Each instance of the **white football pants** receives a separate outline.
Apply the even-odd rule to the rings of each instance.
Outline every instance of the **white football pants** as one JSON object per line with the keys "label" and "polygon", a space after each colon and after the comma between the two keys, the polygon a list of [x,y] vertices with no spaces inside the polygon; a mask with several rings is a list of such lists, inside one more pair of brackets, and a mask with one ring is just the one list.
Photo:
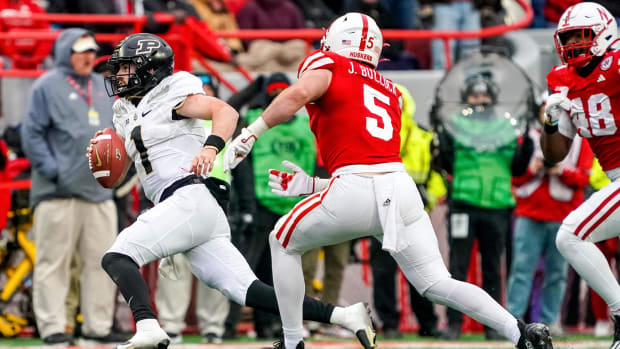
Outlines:
{"label": "white football pants", "polygon": [[556,238],[556,244],[559,251],[584,280],[605,300],[614,314],[620,315],[620,287],[603,254],[594,243],[611,238],[617,238],[620,234],[620,179],[618,179],[596,192],[587,200],[564,219]]}
{"label": "white football pants", "polygon": [[389,238],[391,253],[403,271],[408,280],[418,292],[434,302],[450,306],[503,333],[515,343],[519,339],[518,321],[482,290],[476,286],[452,279],[441,257],[435,233],[413,180],[403,171],[371,176],[350,174],[333,177],[328,188],[303,200],[278,221],[270,236],[274,284],[281,314],[287,347],[296,344],[302,330],[302,305],[304,293],[304,284],[300,255],[309,249],[367,236],[374,236],[382,242],[385,250]]}
{"label": "white football pants", "polygon": [[[186,328],[185,318],[191,300],[193,279],[189,262],[183,254],[173,255],[177,280],[166,278],[159,273],[155,301],[159,319],[163,329],[168,333],[179,334]],[[198,281],[196,288],[196,298],[195,309],[201,334],[213,333],[220,337],[224,334],[224,323],[229,311],[229,301],[222,293]]]}
{"label": "white football pants", "polygon": [[136,222],[122,231],[113,245],[108,251],[124,254],[132,258],[140,267],[155,260],[182,252],[187,258],[194,274],[203,283],[222,292],[226,297],[244,306],[248,287],[257,278],[242,255],[230,241],[230,229],[224,213],[204,184],[195,184],[179,188],[170,197],[139,216]]}

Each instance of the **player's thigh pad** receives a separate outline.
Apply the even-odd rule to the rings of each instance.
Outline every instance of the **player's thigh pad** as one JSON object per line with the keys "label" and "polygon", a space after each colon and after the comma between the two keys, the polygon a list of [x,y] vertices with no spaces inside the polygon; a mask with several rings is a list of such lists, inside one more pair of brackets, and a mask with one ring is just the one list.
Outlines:
{"label": "player's thigh pad", "polygon": [[568,230],[584,241],[596,242],[619,236],[620,232],[620,180],[616,180],[600,190],[591,195],[589,199],[568,215],[564,220],[560,228],[562,230]]}
{"label": "player's thigh pad", "polygon": [[108,252],[115,252],[128,255],[140,266],[161,258],[188,250],[216,237],[230,237],[230,229],[224,213],[206,187],[200,183],[180,188],[171,196],[139,216],[136,222],[122,231]]}
{"label": "player's thigh pad", "polygon": [[288,253],[301,253],[314,248],[338,243],[360,237],[372,235],[376,235],[380,230],[374,195],[372,178],[368,176],[350,175],[342,175],[333,179],[329,186],[320,192],[312,195],[301,201],[287,214],[280,218],[271,234],[275,237]]}
{"label": "player's thigh pad", "polygon": [[232,243],[228,237],[218,237],[210,240],[198,246],[193,248],[185,253],[192,267],[192,271],[197,278],[207,285],[218,290],[228,298],[241,305],[245,305],[245,300],[248,288],[257,278],[249,266],[246,260]]}

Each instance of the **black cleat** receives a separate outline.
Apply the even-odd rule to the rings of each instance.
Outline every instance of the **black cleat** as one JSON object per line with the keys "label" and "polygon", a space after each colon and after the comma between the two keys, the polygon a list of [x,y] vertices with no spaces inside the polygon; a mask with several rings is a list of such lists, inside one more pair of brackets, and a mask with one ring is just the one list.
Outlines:
{"label": "black cleat", "polygon": [[521,333],[521,336],[518,343],[516,347],[519,349],[553,349],[552,338],[549,333],[549,330],[547,326],[543,324],[537,323],[526,324],[519,320],[518,321],[518,326]]}
{"label": "black cleat", "polygon": [[614,324],[614,335],[612,344],[610,348],[611,349],[620,349],[620,316],[616,315],[613,316]]}

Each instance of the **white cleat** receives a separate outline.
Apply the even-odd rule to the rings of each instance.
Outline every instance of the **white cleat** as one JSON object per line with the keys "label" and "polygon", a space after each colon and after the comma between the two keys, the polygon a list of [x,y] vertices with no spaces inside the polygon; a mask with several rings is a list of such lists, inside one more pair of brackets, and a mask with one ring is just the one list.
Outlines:
{"label": "white cleat", "polygon": [[343,324],[338,324],[354,333],[357,337],[359,341],[365,349],[371,349],[376,348],[376,334],[372,323],[371,312],[367,303],[361,302],[344,308],[346,312],[346,319]]}
{"label": "white cleat", "polygon": [[135,335],[126,342],[121,344],[116,347],[116,349],[166,349],[171,341],[165,331],[159,327],[151,328],[145,330],[138,330]]}

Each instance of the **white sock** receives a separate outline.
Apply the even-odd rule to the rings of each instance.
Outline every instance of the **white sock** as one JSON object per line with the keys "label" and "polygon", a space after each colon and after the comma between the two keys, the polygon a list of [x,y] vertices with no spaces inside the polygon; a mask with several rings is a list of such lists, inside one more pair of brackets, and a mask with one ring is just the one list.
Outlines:
{"label": "white sock", "polygon": [[504,335],[508,338],[516,345],[518,342],[520,338],[521,334],[518,325],[517,319],[513,318],[509,321],[507,321],[504,325]]}
{"label": "white sock", "polygon": [[334,309],[330,318],[330,323],[333,324],[342,325],[346,320],[346,312],[344,308],[342,307],[336,306]]}
{"label": "white sock", "polygon": [[283,327],[285,346],[286,349],[295,349],[297,345],[300,341],[303,341],[303,328],[295,329],[291,329],[285,328]]}
{"label": "white sock", "polygon": [[136,323],[136,330],[139,331],[150,331],[157,328],[160,328],[160,326],[157,320],[158,319],[144,319],[137,322]]}

